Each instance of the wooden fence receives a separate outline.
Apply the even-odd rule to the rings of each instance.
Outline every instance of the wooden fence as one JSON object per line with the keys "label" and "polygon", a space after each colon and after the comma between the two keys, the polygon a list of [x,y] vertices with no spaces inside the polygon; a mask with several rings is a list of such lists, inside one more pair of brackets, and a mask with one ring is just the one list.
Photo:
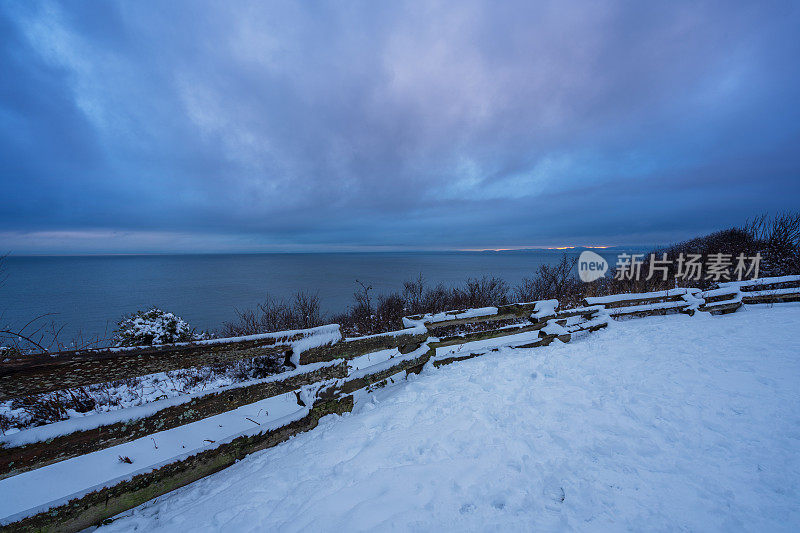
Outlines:
{"label": "wooden fence", "polygon": [[[613,319],[675,313],[731,313],[745,304],[800,301],[800,275],[721,284],[714,290],[686,289],[585,298],[584,307],[560,310],[555,300],[405,317],[403,330],[356,338],[342,338],[337,325],[245,337],[124,350],[93,350],[33,356],[0,363],[0,399],[5,400],[170,370],[229,364],[280,353],[294,370],[261,379],[251,380],[218,389],[154,401],[141,406],[33,428],[0,438],[0,492],[11,499],[0,503],[0,526],[12,530],[80,530],[217,471],[254,451],[273,446],[300,432],[313,429],[323,415],[351,411],[354,392],[382,385],[431,364],[438,367],[481,355],[502,346],[527,347],[544,346],[602,329]],[[91,485],[77,490],[66,483],[60,494],[52,487],[34,485],[51,476],[67,476],[81,465],[98,457],[119,457],[121,463],[95,474]],[[144,442],[150,449],[151,463],[124,454],[141,452]],[[204,433],[214,428],[215,440]]]}

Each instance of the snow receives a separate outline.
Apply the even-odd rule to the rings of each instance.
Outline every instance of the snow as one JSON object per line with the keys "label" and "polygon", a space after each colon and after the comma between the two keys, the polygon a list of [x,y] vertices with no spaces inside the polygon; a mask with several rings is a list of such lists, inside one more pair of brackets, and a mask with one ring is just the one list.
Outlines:
{"label": "snow", "polygon": [[[261,340],[271,340],[282,339],[298,335],[302,335],[304,338],[317,337],[321,345],[328,343],[335,342],[341,339],[340,326],[337,324],[330,324],[312,328],[297,330],[290,330],[234,337],[207,339],[190,342],[182,342],[160,345],[159,348],[166,348],[172,346],[206,345]],[[115,347],[107,349],[107,351],[116,352],[139,350],[146,348],[152,348],[152,346],[127,346],[125,347]]]}
{"label": "snow", "polygon": [[401,354],[397,348],[391,348],[358,356],[349,360],[348,361],[348,367],[351,371],[358,370],[369,367],[376,364],[381,363],[395,356]]}
{"label": "snow", "polygon": [[568,330],[564,327],[560,325],[554,320],[549,320],[545,327],[541,329],[541,332],[547,335],[563,335],[568,333]]}
{"label": "snow", "polygon": [[721,287],[747,287],[763,285],[768,285],[781,283],[800,282],[800,275],[786,275],[788,276],[771,277],[759,278],[748,280],[726,282],[722,282],[718,284]]}
{"label": "snow", "polygon": [[[307,415],[308,408],[299,406],[293,391],[253,403],[240,408],[109,448],[64,461],[0,481],[0,494],[14,494],[12,498],[0,499],[0,525],[36,513],[103,487],[110,486],[206,449],[212,445],[217,446],[243,435],[253,434],[278,427]],[[150,403],[134,408],[37,427],[6,437],[4,443],[18,445],[118,421],[148,416],[168,406],[186,402],[200,394],[194,394]],[[351,369],[348,379],[355,379],[388,369],[404,361],[417,358],[429,351],[428,344],[424,343],[418,349],[403,355],[396,349],[388,349],[357,357],[347,363]],[[224,388],[220,391],[284,378],[296,374],[339,363],[344,360],[308,365],[297,370]],[[313,399],[305,386],[303,390],[304,403],[311,406]],[[120,461],[119,457],[130,457],[134,463],[128,464]],[[56,479],[55,484],[47,481],[51,479]]]}
{"label": "snow", "polygon": [[603,312],[606,308],[602,305],[591,305],[593,306],[588,306],[576,308],[563,309],[559,314],[563,313],[569,315],[576,316],[584,314],[594,314],[598,312]]}
{"label": "snow", "polygon": [[[703,298],[697,297],[700,293],[699,289],[674,289],[677,291],[686,291],[678,294],[682,297],[681,300],[634,305],[622,307],[610,308],[605,310],[610,316],[619,316],[637,313],[661,310],[679,309],[684,310],[696,310],[706,302]],[[650,293],[628,294],[628,298],[624,298],[615,301],[622,301],[654,298],[654,294],[660,293]],[[663,291],[659,294],[663,295],[672,291]],[[674,296],[674,294],[666,294],[669,296]],[[636,298],[630,298],[630,296],[636,296]],[[593,301],[597,299],[592,298]]]}
{"label": "snow", "polygon": [[198,340],[204,338],[203,334],[197,335],[191,327],[181,318],[172,313],[166,312],[154,306],[147,311],[141,311],[120,321],[114,336],[119,346],[142,345],[142,344],[159,345],[182,341]]}
{"label": "snow", "polygon": [[685,301],[670,301],[668,302],[662,302],[643,305],[638,305],[606,309],[611,316],[617,316],[636,313],[660,310],[678,309],[682,309],[687,306]]}
{"label": "snow", "polygon": [[738,303],[742,303],[743,294],[737,293],[732,295],[732,298],[724,300],[710,302],[706,302],[703,307],[706,309],[711,309],[717,307]]}
{"label": "snow", "polygon": [[790,288],[774,289],[751,291],[743,292],[741,296],[752,298],[756,298],[768,296],[772,296],[791,295],[800,293],[800,287]]}
{"label": "snow", "polygon": [[411,322],[413,325],[404,329],[368,335],[356,337],[349,337],[343,340],[346,342],[356,341],[365,339],[383,337],[394,337],[404,335],[414,335],[427,333],[427,328],[425,328],[422,320],[412,320]]}
{"label": "snow", "polygon": [[301,366],[293,370],[259,379],[254,379],[240,382],[230,385],[172,397],[122,409],[82,416],[28,429],[0,437],[0,445],[12,447],[45,440],[79,431],[84,431],[119,422],[132,421],[148,417],[163,409],[173,406],[187,403],[196,398],[252,385],[283,380],[293,376],[311,372],[327,366],[334,366],[341,363],[344,359],[338,359],[333,361],[316,363]]}
{"label": "snow", "polygon": [[432,323],[471,318],[476,318],[495,315],[499,312],[497,307],[484,307],[455,311],[447,311],[433,314],[429,313],[416,318],[414,317],[403,317],[403,324],[407,327],[416,327],[428,323]]}
{"label": "snow", "polygon": [[[793,276],[784,276],[741,281],[719,283],[720,288],[702,292],[700,296],[706,298],[716,296],[730,295],[733,297],[723,301],[707,303],[706,307],[718,306],[732,303],[741,302],[743,297],[756,298],[775,296],[794,295],[800,293],[800,287],[796,287],[765,289],[762,287],[783,283],[789,283],[800,282],[800,276],[791,275]],[[756,290],[741,291],[745,287]]]}
{"label": "snow", "polygon": [[540,339],[538,330],[536,330],[510,335],[468,342],[462,344],[445,346],[436,348],[435,359],[441,359],[453,356],[466,355],[472,353],[481,353],[486,352],[503,347],[511,347],[529,344],[539,341]]}
{"label": "snow", "polygon": [[732,295],[736,295],[740,292],[738,287],[725,287],[716,289],[704,291],[698,295],[702,298],[709,298],[719,296]]}
{"label": "snow", "polygon": [[[427,352],[429,348],[427,341],[415,350],[406,354],[400,354],[398,351],[389,358],[384,359],[369,365],[353,369],[348,375],[347,380],[352,380],[383,371],[406,361],[418,358]],[[344,382],[344,379],[339,380]]]}
{"label": "snow", "polygon": [[[314,328],[316,331],[312,334],[291,342],[292,350],[291,361],[296,367],[300,367],[300,354],[309,349],[336,343],[342,339],[338,324],[329,326],[323,326],[319,328]],[[301,330],[304,331],[312,331],[310,330]]]}
{"label": "snow", "polygon": [[695,311],[699,309],[699,307],[705,303],[705,301],[700,295],[700,290],[690,289],[687,293],[682,296],[682,299],[689,304],[686,308],[686,310],[691,310]]}
{"label": "snow", "polygon": [[796,384],[800,369],[800,304],[779,304],[770,309],[755,305],[731,315],[659,316],[623,322],[574,342],[531,349],[502,349],[474,359],[436,369],[428,364],[420,375],[365,396],[360,394],[353,415],[323,417],[318,428],[251,456],[229,468],[131,511],[100,531],[301,531],[430,530],[735,531],[796,531],[800,526],[800,387]]}
{"label": "snow", "polygon": [[566,329],[569,333],[573,334],[572,340],[576,338],[574,334],[582,332],[586,333],[589,329],[601,326],[610,327],[611,323],[611,317],[607,314],[601,314],[596,317],[589,320],[571,323],[568,321]]}
{"label": "snow", "polygon": [[550,316],[555,316],[556,312],[556,308],[558,307],[559,303],[557,299],[551,299],[547,300],[537,301],[534,308],[534,312],[533,312],[530,317],[538,320]]}
{"label": "snow", "polygon": [[[306,415],[310,409],[298,405],[296,395],[292,392],[269,398],[221,414],[109,448],[84,455],[0,480],[0,518],[1,525],[66,502],[72,499],[106,486],[112,486],[139,474],[149,472],[164,465],[230,441],[240,436],[256,434],[285,425]],[[120,456],[132,459],[131,464],[120,461]]]}
{"label": "snow", "polygon": [[585,300],[589,305],[606,304],[623,301],[643,299],[663,298],[688,295],[693,293],[700,292],[700,289],[690,288],[677,288],[663,291],[659,291],[642,293],[619,294],[599,297],[586,297]]}

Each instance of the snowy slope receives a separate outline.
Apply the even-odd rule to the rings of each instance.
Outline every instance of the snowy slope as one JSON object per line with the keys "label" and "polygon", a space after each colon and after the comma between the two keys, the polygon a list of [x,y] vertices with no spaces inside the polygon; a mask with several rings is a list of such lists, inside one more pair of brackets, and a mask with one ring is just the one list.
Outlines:
{"label": "snowy slope", "polygon": [[750,306],[737,314],[654,317],[624,322],[572,343],[532,349],[507,349],[438,369],[427,367],[419,376],[359,398],[354,414],[326,417],[316,430],[251,456],[226,470],[135,509],[101,531],[229,531],[492,530],[612,530],[792,531],[800,525],[800,305],[786,304],[769,309]]}

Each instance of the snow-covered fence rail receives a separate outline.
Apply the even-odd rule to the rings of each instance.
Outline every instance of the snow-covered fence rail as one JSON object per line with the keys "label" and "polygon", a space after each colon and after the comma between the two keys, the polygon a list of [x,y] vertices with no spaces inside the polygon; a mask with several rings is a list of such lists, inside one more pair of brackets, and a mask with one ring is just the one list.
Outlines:
{"label": "snow-covered fence rail", "polygon": [[[301,432],[313,429],[321,417],[335,413],[339,414],[353,410],[353,397],[348,395],[328,400],[318,399],[313,389],[298,391],[297,398],[291,393],[259,402],[200,421],[110,448],[91,453],[0,481],[0,490],[5,495],[0,501],[0,528],[11,531],[78,531],[101,523],[106,519],[142,503],[230,466],[250,453],[276,445]],[[270,412],[255,423],[251,422],[263,411]]]}
{"label": "snow-covered fence rail", "polygon": [[303,365],[340,359],[351,359],[375,351],[396,348],[402,353],[407,353],[414,350],[428,338],[427,330],[423,327],[412,327],[406,329],[360,337],[342,339],[337,342],[323,344],[303,350],[299,355],[297,363]]}
{"label": "snow-covered fence rail", "polygon": [[726,289],[739,289],[742,298],[742,302],[746,304],[784,302],[800,301],[800,275],[793,275],[791,276],[785,276],[765,278],[760,278],[752,280],[720,283],[720,287]]}
{"label": "snow-covered fence rail", "polygon": [[425,326],[430,333],[435,335],[445,329],[461,325],[484,325],[488,328],[494,327],[497,322],[520,320],[526,320],[534,310],[538,302],[516,303],[494,307],[455,310],[429,314],[408,316],[403,318],[404,325],[411,327]]}
{"label": "snow-covered fence rail", "polygon": [[693,314],[696,310],[714,313],[727,313],[735,311],[745,304],[800,301],[800,276],[795,275],[731,282],[718,283],[718,288],[702,291],[696,288],[679,288],[662,291],[613,295],[600,297],[587,297],[584,302],[589,306],[601,306],[611,317],[646,316],[659,314],[680,313]]}
{"label": "snow-covered fence rail", "polygon": [[[297,332],[282,332],[260,336],[256,339],[225,339],[182,346],[171,346],[142,350],[132,350],[87,354],[67,354],[55,357],[65,383],[72,387],[101,381],[103,374],[85,372],[84,359],[95,361],[109,353],[117,353],[122,365],[111,365],[119,374],[120,367],[128,370],[124,377],[139,376],[145,371],[153,369],[152,365],[135,366],[130,359],[142,354],[171,354],[176,349],[193,348],[192,354],[209,346],[213,348],[239,348],[242,343],[282,340],[281,344],[268,344],[251,353],[256,357],[282,352],[297,365],[295,370],[258,380],[240,383],[225,388],[149,402],[143,405],[37,427],[0,439],[0,479],[93,451],[110,447],[156,432],[176,427],[326,379],[346,377],[349,371],[345,360],[375,351],[397,349],[398,355],[413,354],[427,338],[424,327],[352,339],[341,339],[336,325]],[[8,366],[17,371],[4,376],[15,385],[4,393],[23,396],[60,389],[49,379],[43,383],[34,378],[49,367],[50,361],[40,356]],[[219,363],[219,358],[200,358],[180,365],[182,369],[193,363],[198,365]],[[105,364],[114,363],[111,358],[101,358]],[[175,367],[171,364],[158,367],[167,370]],[[365,375],[358,378],[363,381],[370,376]]]}
{"label": "snow-covered fence rail", "polygon": [[657,314],[665,314],[677,312],[692,314],[704,301],[696,296],[701,292],[700,289],[688,288],[677,288],[669,290],[639,293],[612,295],[599,297],[587,297],[584,301],[587,306],[603,306],[608,314],[613,317],[632,316],[643,316]]}
{"label": "snow-covered fence rail", "polygon": [[337,324],[315,328],[224,339],[215,339],[150,347],[98,349],[75,352],[61,352],[50,355],[43,354],[7,360],[0,362],[0,400],[78,387],[171,370],[229,364],[248,359],[278,354],[290,355],[303,348],[332,343],[342,338]]}
{"label": "snow-covered fence rail", "polygon": [[800,301],[800,275],[760,278],[752,280],[720,283],[718,288],[702,292],[699,296],[706,302],[699,309],[715,313],[734,312],[744,304],[751,304]]}
{"label": "snow-covered fence rail", "polygon": [[154,401],[142,405],[36,427],[0,438],[0,479],[45,466],[54,463],[135,440],[142,437],[194,422],[272,397],[296,390],[303,386],[330,379],[347,377],[348,369],[344,360],[319,364],[261,379],[253,380],[218,389]]}
{"label": "snow-covered fence rail", "polygon": [[423,324],[427,329],[430,336],[438,338],[437,346],[446,346],[540,330],[547,324],[545,317],[532,317],[537,302],[530,303],[445,312],[432,315],[420,315],[404,318],[405,324]]}
{"label": "snow-covered fence rail", "polygon": [[356,338],[342,338],[336,324],[309,329],[271,333],[224,339],[218,339],[149,347],[100,349],[42,354],[8,360],[0,362],[0,400],[4,400],[173,370],[221,365],[268,356],[282,355],[293,366],[351,358],[382,349],[398,348],[403,352],[413,351],[428,337],[427,329],[420,327]]}
{"label": "snow-covered fence rail", "polygon": [[699,310],[719,314],[734,312],[742,306],[742,298],[741,293],[738,287],[724,287],[705,291],[698,294],[699,298],[703,299],[704,303],[699,308]]}

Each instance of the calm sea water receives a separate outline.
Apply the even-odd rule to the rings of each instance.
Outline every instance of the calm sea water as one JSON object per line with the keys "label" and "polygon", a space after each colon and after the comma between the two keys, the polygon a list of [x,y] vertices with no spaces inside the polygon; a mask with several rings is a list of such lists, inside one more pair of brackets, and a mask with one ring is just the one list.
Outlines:
{"label": "calm sea water", "polygon": [[[281,254],[96,256],[64,257],[7,257],[5,267],[7,278],[0,290],[0,311],[4,323],[19,326],[40,314],[53,313],[52,320],[65,326],[61,339],[71,338],[79,329],[90,336],[112,331],[115,323],[123,315],[154,305],[179,314],[193,326],[202,329],[214,329],[235,317],[235,309],[254,307],[269,293],[278,297],[288,297],[300,289],[318,293],[324,312],[330,314],[344,310],[351,304],[356,279],[372,286],[376,294],[402,289],[402,282],[422,273],[428,283],[459,284],[467,278],[494,275],[502,277],[513,286],[524,277],[532,275],[540,264],[553,264],[561,258],[561,252],[549,251],[497,252]],[[605,255],[613,266],[618,250]]]}

